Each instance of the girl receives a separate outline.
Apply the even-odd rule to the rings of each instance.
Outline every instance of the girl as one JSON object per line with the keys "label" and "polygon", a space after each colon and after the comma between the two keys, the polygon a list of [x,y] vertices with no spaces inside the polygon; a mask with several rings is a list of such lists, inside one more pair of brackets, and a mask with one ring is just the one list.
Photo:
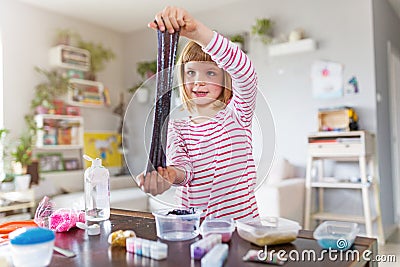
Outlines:
{"label": "girl", "polygon": [[181,206],[200,208],[206,217],[217,218],[250,219],[258,217],[258,211],[254,193],[256,178],[255,164],[252,154],[251,126],[255,106],[257,87],[257,76],[250,60],[238,47],[219,34],[213,31],[195,19],[182,8],[168,7],[156,15],[155,22],[150,22],[149,27],[172,33],[180,28],[180,35],[191,39],[184,49],[178,62],[178,68],[181,81],[181,93],[184,105],[191,115],[188,119],[171,121],[169,126],[167,148],[168,168],[160,168],[155,172],[139,175],[139,184],[144,191],[154,195],[162,193],[172,185],[179,185],[177,192]]}

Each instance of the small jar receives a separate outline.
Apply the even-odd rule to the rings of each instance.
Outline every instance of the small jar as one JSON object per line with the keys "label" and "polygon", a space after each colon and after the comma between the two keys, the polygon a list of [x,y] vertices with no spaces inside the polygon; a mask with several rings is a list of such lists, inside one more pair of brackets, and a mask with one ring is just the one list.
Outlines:
{"label": "small jar", "polygon": [[49,229],[37,227],[27,228],[23,227],[14,231],[9,234],[12,261],[14,266],[19,267],[17,266],[30,267],[45,266],[49,265],[52,257],[55,239],[55,233]]}

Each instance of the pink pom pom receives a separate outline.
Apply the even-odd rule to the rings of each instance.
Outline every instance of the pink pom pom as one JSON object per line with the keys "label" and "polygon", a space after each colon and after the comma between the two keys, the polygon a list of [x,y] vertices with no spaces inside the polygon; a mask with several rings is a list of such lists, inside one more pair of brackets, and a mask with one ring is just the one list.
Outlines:
{"label": "pink pom pom", "polygon": [[83,221],[81,221],[82,218],[81,213],[77,214],[77,212],[67,209],[60,209],[51,214],[49,222],[49,227],[51,230],[55,230],[57,232],[65,232],[76,226],[76,222],[78,221],[85,222],[84,219],[84,214],[83,217]]}

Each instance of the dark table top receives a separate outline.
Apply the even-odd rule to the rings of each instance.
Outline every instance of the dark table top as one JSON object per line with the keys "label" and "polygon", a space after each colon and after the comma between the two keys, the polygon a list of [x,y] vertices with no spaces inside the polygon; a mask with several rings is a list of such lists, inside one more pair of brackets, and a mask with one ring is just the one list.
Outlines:
{"label": "dark table top", "polygon": [[[74,251],[77,255],[73,258],[67,258],[55,252],[54,253],[50,266],[150,266],[154,267],[171,266],[201,266],[200,261],[192,261],[190,257],[190,244],[199,239],[201,237],[187,241],[174,242],[161,240],[168,245],[168,259],[158,261],[136,255],[128,252],[123,247],[111,247],[107,241],[108,235],[112,232],[118,230],[134,230],[138,237],[157,241],[155,223],[153,216],[149,213],[119,210],[113,209],[110,219],[100,223],[101,229],[101,234],[96,236],[88,236],[85,231],[76,228],[72,229],[68,232],[56,234],[56,245],[60,247]],[[360,261],[340,261],[340,254],[337,261],[332,260],[326,252],[322,260],[308,261],[292,261],[289,259],[283,266],[322,266],[326,267],[331,266],[363,266],[367,263],[361,257],[363,251],[370,250],[373,254],[376,253],[376,239],[357,237],[354,246],[350,249],[360,251]],[[261,250],[264,247],[259,247],[241,239],[235,231],[229,244],[229,256],[224,266],[249,266],[260,267],[264,264],[249,262],[243,262],[242,257],[246,254],[249,249]],[[293,243],[283,245],[269,246],[268,249],[283,250],[295,257],[305,250],[311,250],[315,251],[317,258],[321,253],[321,249],[312,237],[312,232],[308,231],[300,231],[297,239]]]}

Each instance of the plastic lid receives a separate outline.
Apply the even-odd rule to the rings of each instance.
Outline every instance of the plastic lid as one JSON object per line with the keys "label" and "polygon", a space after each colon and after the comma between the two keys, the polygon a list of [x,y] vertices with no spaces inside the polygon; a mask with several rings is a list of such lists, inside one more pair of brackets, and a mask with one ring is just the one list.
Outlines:
{"label": "plastic lid", "polygon": [[14,245],[28,245],[42,243],[50,241],[55,239],[55,235],[54,232],[46,228],[35,227],[33,228],[27,228],[23,227],[14,231],[9,234],[10,243]]}
{"label": "plastic lid", "polygon": [[208,219],[204,220],[200,227],[200,233],[203,235],[209,233],[218,233],[233,232],[235,229],[235,224],[233,220],[234,219]]}
{"label": "plastic lid", "polygon": [[244,222],[240,221],[236,221],[237,227],[251,233],[255,236],[264,236],[269,234],[278,233],[282,233],[290,231],[297,231],[301,229],[301,227],[298,222],[290,220],[284,218],[272,217],[264,217],[259,220],[255,221]]}

